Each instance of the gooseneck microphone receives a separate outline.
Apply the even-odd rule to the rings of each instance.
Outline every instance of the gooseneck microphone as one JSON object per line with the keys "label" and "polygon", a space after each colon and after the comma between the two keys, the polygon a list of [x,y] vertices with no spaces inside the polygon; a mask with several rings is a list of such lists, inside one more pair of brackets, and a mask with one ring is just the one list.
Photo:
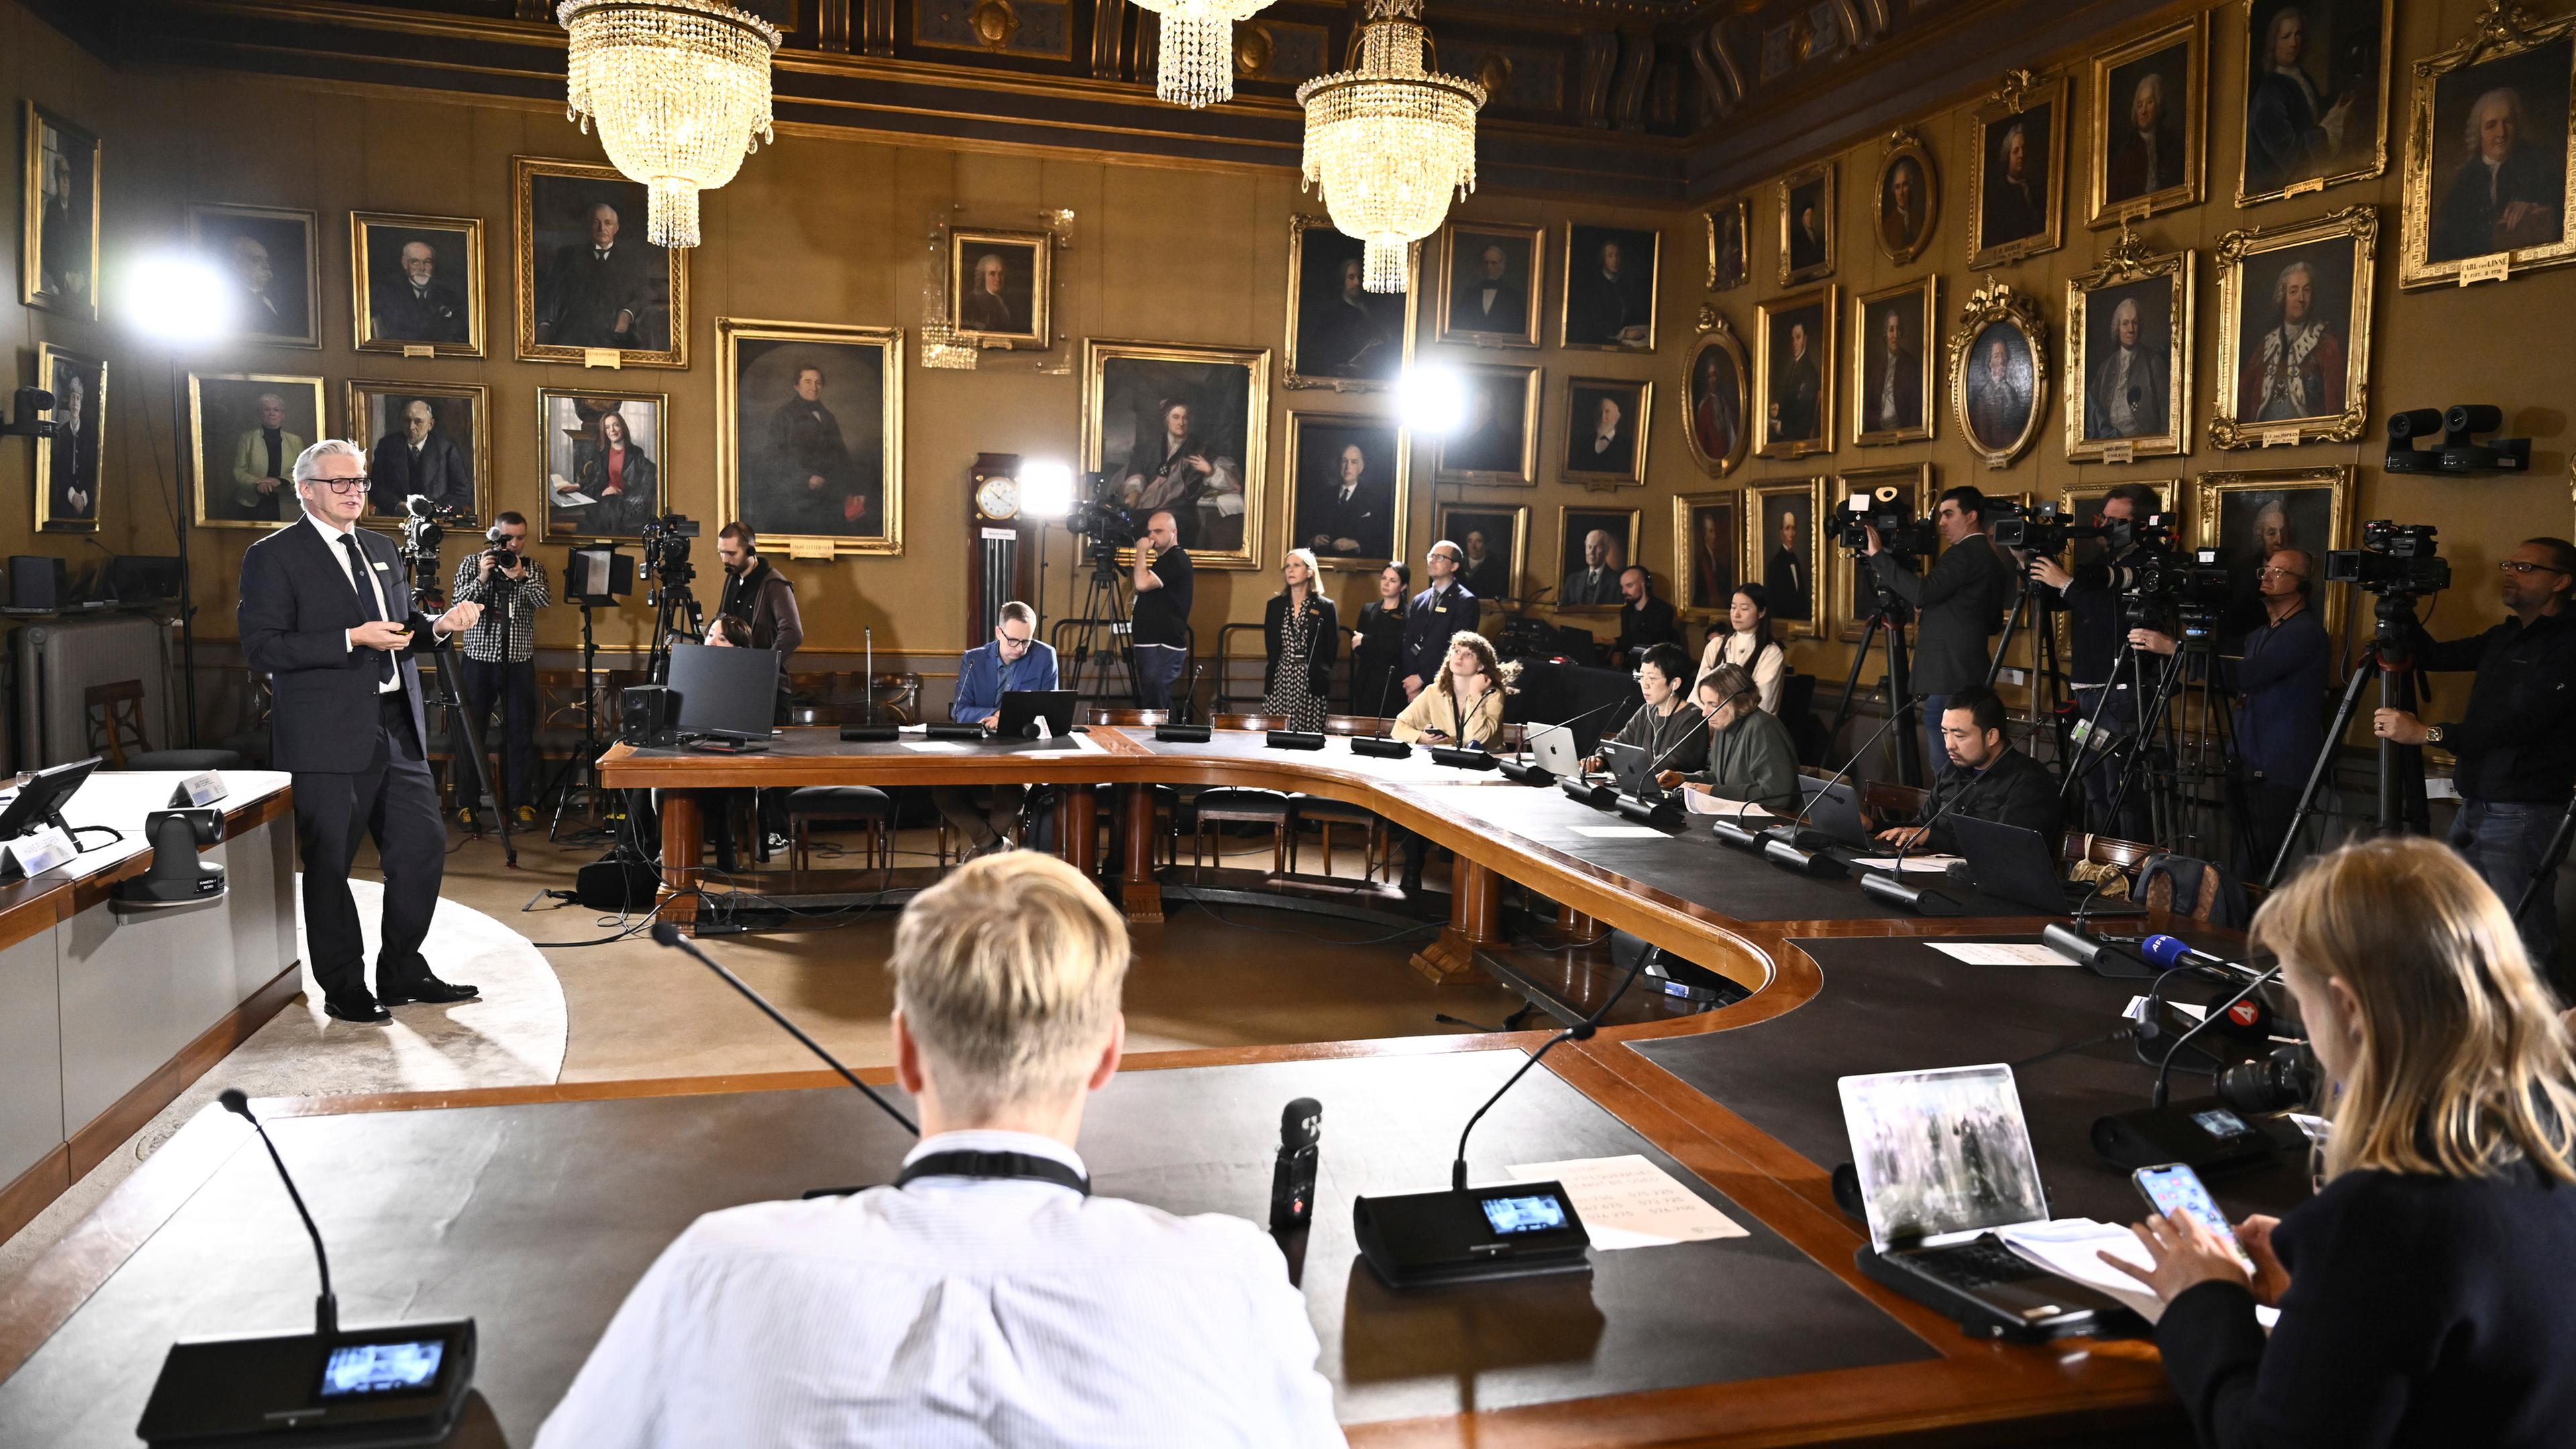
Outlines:
{"label": "gooseneck microphone", "polygon": [[2203,1031],[2208,1030],[2261,987],[2279,976],[2281,967],[2276,966],[2247,981],[2232,998],[2208,1011],[2199,1021],[2177,1038],[2161,1060],[2151,1095],[2151,1106],[2160,1109],[2165,1107],[2168,1099],[2170,1074],[2178,1053]]}
{"label": "gooseneck microphone", "polygon": [[1554,1036],[1529,1057],[1471,1116],[1463,1128],[1452,1166],[1451,1191],[1464,1192],[1467,1186],[1466,1150],[1470,1135],[1481,1118],[1556,1046],[1569,1039],[1584,1040],[1595,1034],[1597,1027],[1593,1020],[1586,1018]]}
{"label": "gooseneck microphone", "polygon": [[1393,721],[1386,711],[1402,668],[1401,648],[1399,644],[1399,654],[1388,665],[1376,711],[1378,730],[1369,736],[1352,736],[1350,747],[1353,753],[1370,758],[1409,758],[1414,750],[1409,742],[1392,738],[1389,733]]}
{"label": "gooseneck microphone", "polygon": [[712,971],[813,1053],[914,1137],[920,1136],[917,1125],[854,1074],[819,1043],[788,1018],[756,990],[682,935],[678,927],[667,921],[656,921],[651,929],[652,939],[661,946],[680,950]]}
{"label": "gooseneck microphone", "polygon": [[1797,815],[1784,827],[1789,833],[1789,843],[1794,845],[1796,830],[1805,825],[1816,804],[1853,770],[1872,747],[1902,720],[1910,707],[1910,700],[1898,703],[1891,711],[1887,720],[1853,751],[1845,765],[1828,778],[1823,787],[1807,797]]}
{"label": "gooseneck microphone", "polygon": [[1269,1217],[1269,1229],[1274,1235],[1303,1230],[1311,1224],[1314,1191],[1318,1175],[1321,1107],[1315,1099],[1302,1097],[1288,1102],[1282,1112],[1280,1145],[1274,1168]]}
{"label": "gooseneck microphone", "polygon": [[2175,936],[2160,933],[2147,936],[2139,943],[2138,952],[2152,963],[2166,970],[2189,967],[2218,972],[2241,981],[2265,974],[2245,964],[2197,950]]}
{"label": "gooseneck microphone", "polygon": [[316,1334],[326,1337],[338,1331],[336,1298],[331,1285],[331,1272],[323,1239],[286,1165],[264,1126],[251,1111],[246,1094],[236,1088],[226,1088],[218,1095],[220,1105],[249,1123],[261,1139],[284,1186],[312,1241],[316,1257],[320,1288],[316,1308]]}

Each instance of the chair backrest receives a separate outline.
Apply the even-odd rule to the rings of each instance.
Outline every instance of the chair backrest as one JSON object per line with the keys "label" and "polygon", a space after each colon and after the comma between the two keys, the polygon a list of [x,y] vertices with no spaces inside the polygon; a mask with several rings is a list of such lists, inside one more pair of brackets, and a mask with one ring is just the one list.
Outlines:
{"label": "chair backrest", "polygon": [[138,756],[151,750],[140,711],[144,695],[141,681],[128,679],[89,686],[84,691],[84,708],[89,751],[106,755],[109,770],[123,770],[128,747]]}
{"label": "chair backrest", "polygon": [[1920,819],[1929,794],[1922,788],[1891,781],[1867,780],[1861,785],[1860,804],[1865,820],[1872,829],[1877,829],[1893,816],[1902,815]]}

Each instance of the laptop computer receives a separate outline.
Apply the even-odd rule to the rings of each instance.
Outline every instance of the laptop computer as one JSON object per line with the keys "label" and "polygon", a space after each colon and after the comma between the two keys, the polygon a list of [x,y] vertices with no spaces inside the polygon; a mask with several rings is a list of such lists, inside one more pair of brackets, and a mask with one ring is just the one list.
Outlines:
{"label": "laptop computer", "polygon": [[673,699],[673,727],[682,734],[766,740],[772,736],[780,662],[775,650],[679,643],[671,651],[667,686]]}
{"label": "laptop computer", "polygon": [[1837,1082],[1871,1243],[1855,1255],[1865,1275],[1958,1319],[1970,1334],[2043,1340],[2097,1329],[2105,1317],[2125,1312],[2114,1299],[2046,1272],[2013,1252],[1997,1235],[2001,1230],[2039,1225],[2051,1219],[2011,1068],[1997,1064],[1843,1077]]}
{"label": "laptop computer", "polygon": [[2089,915],[2143,915],[2143,907],[2124,900],[2100,898],[2093,882],[2069,882],[2060,878],[2054,844],[2028,828],[1954,814],[1947,821],[1976,888],[1984,894],[2050,914],[2069,913],[2083,906]]}
{"label": "laptop computer", "polygon": [[1613,777],[1620,792],[1633,798],[1644,799],[1658,798],[1662,792],[1655,782],[1650,759],[1645,748],[1614,742],[1604,742],[1599,751],[1604,764]]}
{"label": "laptop computer", "polygon": [[998,737],[1008,739],[1029,737],[1031,723],[1041,718],[1045,720],[1050,738],[1060,739],[1072,733],[1077,691],[1060,690],[1009,690],[1002,695],[995,732]]}
{"label": "laptop computer", "polygon": [[1803,830],[1819,831],[1836,843],[1857,847],[1867,845],[1867,832],[1860,812],[1858,787],[1850,779],[1823,781],[1800,775],[1800,784],[1804,800],[1805,823]]}
{"label": "laptop computer", "polygon": [[1573,730],[1565,724],[1544,726],[1529,733],[1526,738],[1534,763],[1557,777],[1580,777],[1583,757]]}

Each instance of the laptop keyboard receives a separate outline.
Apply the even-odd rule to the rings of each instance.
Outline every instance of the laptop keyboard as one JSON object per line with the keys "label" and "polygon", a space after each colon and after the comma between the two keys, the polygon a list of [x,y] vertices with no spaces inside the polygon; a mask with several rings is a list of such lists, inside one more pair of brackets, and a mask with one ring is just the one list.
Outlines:
{"label": "laptop keyboard", "polygon": [[1972,1243],[1906,1255],[1915,1266],[1947,1283],[1963,1289],[1974,1290],[2038,1276],[2043,1272],[1993,1238],[1982,1238]]}

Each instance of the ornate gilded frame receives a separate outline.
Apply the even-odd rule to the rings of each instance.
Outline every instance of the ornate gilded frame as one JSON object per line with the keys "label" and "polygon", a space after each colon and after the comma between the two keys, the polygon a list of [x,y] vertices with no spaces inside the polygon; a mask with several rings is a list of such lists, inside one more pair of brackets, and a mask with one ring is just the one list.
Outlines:
{"label": "ornate gilded frame", "polygon": [[1635,390],[1635,426],[1630,466],[1623,472],[1579,470],[1567,465],[1565,456],[1559,457],[1559,482],[1569,484],[1580,483],[1595,491],[1608,491],[1623,487],[1645,487],[1649,446],[1653,381],[1640,379],[1568,376],[1560,384],[1565,403],[1564,444],[1569,448],[1579,432],[1573,412],[1575,391],[1582,387]]}
{"label": "ornate gilded frame", "polygon": [[[2517,0],[2488,0],[2467,34],[2450,48],[2414,62],[2405,161],[2403,227],[2399,275],[2401,289],[2503,279],[2512,273],[2576,262],[2576,12],[2535,22]],[[2434,154],[2435,92],[2440,79],[2458,70],[2557,45],[2569,46],[2571,72],[2570,115],[2539,122],[2558,131],[2568,146],[2564,167],[2560,241],[2553,244],[2436,262],[2429,260]]]}
{"label": "ornate gilded frame", "polygon": [[[1703,214],[1707,255],[1708,291],[1715,292],[1734,290],[1748,284],[1753,270],[1751,260],[1750,198],[1740,194],[1717,204]],[[1740,271],[1731,281],[1721,274],[1719,264],[1719,233],[1718,218],[1721,211],[1733,215],[1742,248]]]}
{"label": "ornate gilded frame", "polygon": [[[2195,480],[2189,525],[2193,548],[2221,548],[2222,500],[2229,494],[2264,491],[2285,493],[2329,489],[2329,535],[2322,548],[2299,544],[2315,557],[2321,576],[2329,551],[2350,547],[2357,494],[2354,465],[2262,470],[2205,472]],[[2312,582],[2311,607],[2318,608],[2329,639],[2342,640],[2349,589],[2325,588],[2322,576]]]}
{"label": "ornate gilded frame", "polygon": [[1281,515],[1283,550],[1307,545],[1295,531],[1301,481],[1297,474],[1303,431],[1308,424],[1380,428],[1394,434],[1390,551],[1386,557],[1317,554],[1316,562],[1319,570],[1376,574],[1390,561],[1405,558],[1410,511],[1411,433],[1397,418],[1346,411],[1291,409],[1288,413]]}
{"label": "ornate gilded frame", "polygon": [[688,248],[667,248],[670,346],[662,350],[600,349],[536,342],[535,299],[537,268],[533,185],[538,176],[631,183],[612,165],[516,155],[513,159],[514,315],[517,360],[590,365],[595,355],[611,368],[644,367],[684,369],[688,366]]}
{"label": "ornate gilded frame", "polygon": [[[1439,233],[1443,267],[1435,340],[1444,344],[1493,348],[1536,348],[1541,346],[1548,225],[1536,224],[1493,223],[1460,219],[1452,221]],[[1518,338],[1489,333],[1452,330],[1451,304],[1458,285],[1459,233],[1508,236],[1527,240],[1529,248],[1529,275],[1524,285],[1525,331]]]}
{"label": "ornate gilded frame", "polygon": [[[1971,122],[1975,141],[1967,219],[1968,266],[1976,270],[2015,264],[2030,257],[2057,250],[2063,243],[2067,123],[2069,84],[2063,73],[2040,78],[2025,68],[2009,70],[1990,97],[1972,113]],[[2043,232],[1990,247],[1981,246],[1987,130],[2039,106],[2047,106],[2049,153],[2044,181],[2046,222]]]}
{"label": "ornate gilded frame", "polygon": [[1534,487],[1538,482],[1543,369],[1537,366],[1496,363],[1458,363],[1460,373],[1519,377],[1522,402],[1521,460],[1517,472],[1452,468],[1448,460],[1449,436],[1443,435],[1434,445],[1435,475],[1439,481],[1495,486]]}
{"label": "ornate gilded frame", "polygon": [[905,482],[904,329],[718,317],[715,321],[718,372],[716,379],[716,460],[718,511],[727,519],[742,518],[739,347],[744,340],[806,342],[830,346],[876,349],[882,356],[880,418],[883,531],[879,536],[793,534],[764,527],[757,530],[765,548],[776,540],[776,551],[793,557],[900,556],[904,553],[904,504]]}
{"label": "ornate gilded frame", "polygon": [[[1271,350],[1264,348],[1230,348],[1094,338],[1084,338],[1079,445],[1082,471],[1103,471],[1105,370],[1109,363],[1119,360],[1153,361],[1232,366],[1244,371],[1247,390],[1244,457],[1238,460],[1244,471],[1244,537],[1242,547],[1232,550],[1190,550],[1194,567],[1249,571],[1260,566],[1269,507],[1268,483]],[[1121,556],[1133,559],[1132,542]]]}
{"label": "ornate gilded frame", "polygon": [[[1287,218],[1289,243],[1282,384],[1287,389],[1326,389],[1342,393],[1374,392],[1392,389],[1396,378],[1338,378],[1300,372],[1300,333],[1298,313],[1303,294],[1304,236],[1311,229],[1338,234],[1329,217],[1293,213]],[[1421,272],[1421,246],[1417,242],[1408,248],[1398,376],[1414,359]]]}
{"label": "ornate gilded frame", "polygon": [[[41,436],[34,439],[30,488],[34,501],[35,528],[38,533],[98,533],[104,501],[104,468],[102,459],[98,477],[91,481],[96,494],[87,518],[58,519],[52,515],[51,477],[55,437]],[[84,398],[84,417],[94,419],[102,452],[108,432],[109,359],[75,352],[49,343],[39,343],[37,350],[36,386],[60,398],[59,373],[64,363],[95,369],[98,382],[96,396]]]}
{"label": "ornate gilded frame", "polygon": [[[1839,340],[1836,306],[1840,288],[1831,284],[1805,291],[1757,302],[1757,333],[1755,341],[1755,454],[1766,459],[1792,459],[1835,450],[1837,364],[1833,351]],[[1814,439],[1774,440],[1770,415],[1772,331],[1777,316],[1820,304],[1821,312],[1817,345],[1821,353],[1817,363],[1819,376],[1818,425]]]}
{"label": "ornate gilded frame", "polygon": [[1671,598],[1680,617],[1701,622],[1726,617],[1726,606],[1703,607],[1690,604],[1695,583],[1693,563],[1695,552],[1691,527],[1695,510],[1702,508],[1724,508],[1732,517],[1725,534],[1737,581],[1742,582],[1745,573],[1742,552],[1745,532],[1742,515],[1745,492],[1737,489],[1677,494],[1673,501],[1673,564],[1669,574]]}
{"label": "ornate gilded frame", "polygon": [[[22,235],[20,293],[22,305],[88,321],[97,321],[103,185],[103,144],[97,135],[30,99],[22,101]],[[41,132],[47,125],[62,135],[86,137],[90,154],[89,212],[86,220],[87,254],[85,300],[72,302],[40,290],[43,254],[42,155]]]}
{"label": "ornate gilded frame", "polygon": [[[2208,12],[2198,11],[2188,18],[2096,55],[2091,65],[2092,121],[2088,151],[2088,226],[2097,230],[2128,224],[2164,212],[2199,205],[2205,198],[2205,160],[2207,144]],[[2120,66],[2179,45],[2185,47],[2185,97],[2171,98],[2171,109],[2180,113],[2182,142],[2182,179],[2173,185],[2115,204],[2107,198],[2109,160],[2115,104],[2125,108],[2126,100],[2111,96],[2110,74]]]}
{"label": "ornate gilded frame", "polygon": [[[1778,282],[1784,287],[1801,285],[1831,277],[1836,271],[1839,255],[1839,236],[1836,162],[1828,160],[1800,168],[1774,183],[1779,218],[1778,237]],[[1792,268],[1791,245],[1793,231],[1792,200],[1799,189],[1820,181],[1823,193],[1821,211],[1824,260],[1803,268]]]}
{"label": "ornate gilded frame", "polygon": [[[2192,392],[2190,370],[2195,323],[2196,259],[2191,249],[2151,256],[2143,240],[2126,228],[2104,253],[2098,268],[2067,279],[2064,333],[2066,361],[2064,447],[2069,462],[2125,462],[2140,458],[2187,455],[2191,450]],[[2170,285],[2169,309],[2167,431],[2154,438],[2096,439],[2086,436],[2086,408],[2092,361],[2087,354],[2089,298],[2096,291],[2164,277]]]}
{"label": "ornate gilded frame", "polygon": [[207,456],[202,391],[202,383],[218,381],[268,384],[281,394],[289,388],[310,390],[316,434],[328,425],[328,406],[323,377],[255,374],[188,373],[187,379],[192,521],[198,527],[271,531],[290,526],[294,519],[270,520],[210,518],[206,505],[207,480],[204,461]]}
{"label": "ornate gilded frame", "polygon": [[[1945,365],[1951,414],[1964,443],[1992,469],[2005,469],[2032,447],[2046,427],[2050,408],[2047,321],[2040,313],[2036,297],[2004,283],[1989,281],[1963,303],[1960,327],[1949,336]],[[1980,439],[1969,418],[1968,381],[1969,354],[1979,336],[1996,323],[2009,326],[2022,336],[2032,363],[2032,395],[2029,415],[2019,436],[2006,447],[1997,448]]]}
{"label": "ornate gilded frame", "polygon": [[[1551,554],[1551,572],[1561,569],[1567,556],[1568,518],[1574,512],[1605,515],[1624,515],[1626,522],[1623,558],[1626,565],[1646,566],[1641,556],[1643,509],[1609,507],[1586,501],[1561,505],[1558,510],[1554,549]],[[1604,605],[1567,605],[1559,601],[1550,606],[1557,616],[1573,615],[1590,617],[1616,613],[1622,605],[1615,602]],[[1552,593],[1562,582],[1562,574],[1546,582]]]}
{"label": "ornate gilded frame", "polygon": [[609,534],[556,529],[549,474],[551,462],[547,442],[547,430],[553,421],[548,406],[558,398],[626,403],[649,403],[654,409],[656,460],[662,512],[670,512],[669,468],[661,466],[673,452],[668,440],[671,418],[667,393],[614,390],[588,386],[566,387],[541,386],[536,390],[535,475],[537,482],[537,512],[532,514],[531,535],[545,543],[632,543],[638,534]]}
{"label": "ornate gilded frame", "polygon": [[[485,356],[486,284],[483,222],[478,218],[351,211],[350,218],[351,311],[354,349],[363,352],[390,353],[408,357],[479,357]],[[371,297],[375,280],[368,255],[368,230],[381,227],[462,233],[459,245],[465,259],[462,292],[468,315],[468,337],[463,343],[407,341],[374,336]]]}
{"label": "ornate gilded frame", "polygon": [[[1909,263],[1926,252],[1937,235],[1940,216],[1940,175],[1923,139],[1909,127],[1899,126],[1882,139],[1880,156],[1870,194],[1870,231],[1875,245],[1888,260],[1900,266]],[[1889,176],[1901,161],[1913,160],[1924,179],[1922,235],[1909,246],[1891,247],[1879,222],[1879,211]]]}
{"label": "ornate gilded frame", "polygon": [[[1941,397],[1933,343],[1937,333],[1939,276],[1934,273],[1856,297],[1852,309],[1851,409],[1852,439],[1856,446],[1871,447],[1932,440]],[[1919,293],[1917,345],[1922,422],[1918,427],[1875,430],[1867,429],[1868,369],[1873,340],[1866,334],[1871,305]]]}
{"label": "ornate gilded frame", "polygon": [[298,335],[236,333],[226,340],[236,345],[317,350],[321,347],[320,277],[322,260],[317,213],[309,210],[228,203],[191,202],[185,208],[185,231],[189,249],[212,262],[200,223],[208,219],[237,218],[286,223],[301,229],[306,259],[303,281],[307,306],[306,330]]}
{"label": "ornate gilded frame", "polygon": [[1822,569],[1826,528],[1825,492],[1830,475],[1772,483],[1754,482],[1741,492],[1745,546],[1739,562],[1746,577],[1754,576],[1757,561],[1767,564],[1770,552],[1768,520],[1771,500],[1803,497],[1809,509],[1806,561],[1809,580],[1809,618],[1802,620],[1783,619],[1774,607],[1772,618],[1774,636],[1782,640],[1824,637],[1822,616],[1827,606]]}
{"label": "ornate gilded frame", "polygon": [[[1557,308],[1559,349],[1571,351],[1597,351],[1635,355],[1651,353],[1657,347],[1661,314],[1660,259],[1662,236],[1660,230],[1579,223],[1569,220],[1563,224],[1563,257]],[[1642,268],[1648,284],[1647,338],[1641,346],[1615,343],[1573,343],[1567,338],[1573,273],[1578,261],[1573,234],[1578,225],[1599,231],[1639,232],[1654,239],[1652,249]]]}
{"label": "ornate gilded frame", "polygon": [[[2376,80],[2376,117],[2370,161],[2362,165],[2258,192],[2250,189],[2245,169],[2244,127],[2240,123],[2237,153],[2237,204],[2241,208],[2324,190],[2348,182],[2376,178],[2385,172],[2388,162],[2392,59],[2391,52],[2395,38],[2393,23],[2395,0],[2378,0],[2379,17],[2378,68]],[[2250,110],[2254,80],[2253,61],[2267,39],[2252,33],[2255,0],[2244,0],[2245,27],[2242,32],[2248,63],[2244,101]]]}
{"label": "ornate gilded frame", "polygon": [[[947,239],[948,285],[947,316],[957,340],[987,348],[1043,351],[1052,346],[1052,255],[1057,237],[1048,231],[1015,231],[960,227],[949,232]],[[1032,249],[1031,329],[1023,333],[984,332],[965,328],[960,317],[966,280],[964,273],[966,251],[973,244],[995,244]]]}
{"label": "ornate gilded frame", "polygon": [[[2215,253],[2221,311],[2209,440],[2219,449],[2317,442],[2350,442],[2361,438],[2368,415],[2367,381],[2378,220],[2375,207],[2360,205],[2281,227],[2237,230],[2221,235]],[[2247,258],[2331,238],[2349,238],[2354,252],[2351,308],[2346,339],[2345,407],[2338,413],[2267,422],[2237,417],[2242,342],[2241,294]]]}
{"label": "ornate gilded frame", "polygon": [[1453,515],[1464,513],[1508,514],[1512,520],[1512,536],[1509,546],[1508,600],[1480,599],[1480,602],[1507,603],[1525,598],[1528,592],[1526,568],[1531,508],[1527,503],[1501,504],[1454,499],[1440,502],[1435,509],[1433,541],[1457,541],[1463,551],[1463,540],[1452,526]]}
{"label": "ornate gilded frame", "polygon": [[[393,378],[351,378],[344,383],[344,403],[348,432],[344,435],[372,453],[377,439],[368,417],[368,398],[379,393],[459,399],[470,403],[475,422],[471,458],[474,501],[471,516],[487,520],[502,507],[498,495],[499,484],[490,467],[493,416],[489,388],[483,385],[430,382]],[[361,524],[388,529],[400,527],[400,515],[377,515],[371,511],[361,516]]]}
{"label": "ornate gilded frame", "polygon": [[[1683,404],[1682,429],[1688,449],[1696,463],[1711,477],[1723,477],[1741,464],[1749,452],[1753,420],[1751,414],[1752,365],[1748,353],[1725,317],[1717,312],[1713,304],[1703,303],[1696,323],[1697,339],[1684,353],[1678,396]],[[1694,375],[1704,354],[1714,349],[1728,356],[1735,369],[1736,383],[1734,397],[1737,422],[1733,449],[1724,457],[1713,457],[1704,449],[1695,425]]]}

